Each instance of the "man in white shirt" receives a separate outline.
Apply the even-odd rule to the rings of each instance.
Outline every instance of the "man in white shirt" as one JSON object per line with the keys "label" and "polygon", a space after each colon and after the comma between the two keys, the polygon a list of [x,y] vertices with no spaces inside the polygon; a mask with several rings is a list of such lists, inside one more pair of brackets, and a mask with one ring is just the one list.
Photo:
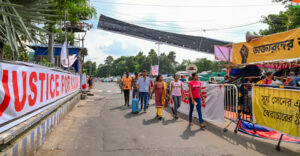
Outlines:
{"label": "man in white shirt", "polygon": [[137,83],[139,91],[139,96],[141,107],[141,111],[144,107],[144,112],[146,112],[146,110],[148,107],[149,101],[148,103],[149,99],[149,89],[151,84],[150,79],[151,78],[147,77],[147,71],[145,70],[143,70],[142,75],[138,80]]}

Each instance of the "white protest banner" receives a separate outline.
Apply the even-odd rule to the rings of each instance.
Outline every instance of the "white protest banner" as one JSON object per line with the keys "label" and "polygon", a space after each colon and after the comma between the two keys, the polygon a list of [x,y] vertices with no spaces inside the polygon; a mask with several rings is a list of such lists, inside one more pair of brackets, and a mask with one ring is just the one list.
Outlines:
{"label": "white protest banner", "polygon": [[[201,82],[202,88],[202,94],[205,99],[205,103],[202,106],[202,116],[204,120],[208,121],[219,122],[223,123],[224,121],[224,85],[214,84],[209,84]],[[188,99],[185,99],[183,95],[182,97],[182,101],[181,105],[178,110],[180,112],[188,115],[189,113],[190,107]],[[189,83],[181,83],[183,84],[184,94],[188,97],[189,97],[188,84]],[[198,118],[197,110],[194,108],[193,116]]]}
{"label": "white protest banner", "polygon": [[84,72],[81,77],[81,89],[83,90],[87,90],[87,80],[86,75]]}
{"label": "white protest banner", "polygon": [[62,72],[53,71],[46,68],[32,67],[11,64],[5,63],[0,63],[0,125],[11,121],[23,116],[58,100],[79,90],[80,86],[80,79],[79,75],[70,74]]}

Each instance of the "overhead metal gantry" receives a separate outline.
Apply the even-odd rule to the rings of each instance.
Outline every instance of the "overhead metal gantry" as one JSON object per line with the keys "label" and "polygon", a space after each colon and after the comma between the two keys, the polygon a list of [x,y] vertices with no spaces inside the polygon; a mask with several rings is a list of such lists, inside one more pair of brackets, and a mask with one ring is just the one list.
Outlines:
{"label": "overhead metal gantry", "polygon": [[225,45],[231,43],[229,42],[198,36],[194,36],[179,34],[151,29],[135,25],[128,23],[103,15],[101,15],[99,19],[98,28],[101,29],[112,32],[135,37],[151,41],[158,42],[170,45],[197,51],[212,54],[214,54],[214,45]]}

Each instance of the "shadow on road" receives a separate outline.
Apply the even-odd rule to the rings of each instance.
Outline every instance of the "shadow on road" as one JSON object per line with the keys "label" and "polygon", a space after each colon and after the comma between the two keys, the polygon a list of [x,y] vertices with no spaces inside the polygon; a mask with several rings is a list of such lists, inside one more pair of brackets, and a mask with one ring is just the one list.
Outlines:
{"label": "shadow on road", "polygon": [[182,139],[187,140],[191,137],[194,136],[195,136],[196,133],[203,130],[200,129],[200,128],[196,130],[192,131],[191,128],[191,127],[189,124],[187,127],[180,136],[181,136]]}
{"label": "shadow on road", "polygon": [[143,119],[143,125],[149,125],[158,123],[162,120],[158,120],[155,116],[155,118],[149,119],[150,120]]}
{"label": "shadow on road", "polygon": [[[283,147],[281,147],[281,151],[285,152],[283,153],[279,152],[275,150],[275,145],[269,142],[266,142],[262,140],[254,139],[253,137],[245,136],[246,135],[240,133],[237,134],[232,131],[223,132],[223,127],[220,127],[212,124],[208,122],[205,122],[206,126],[207,126],[205,129],[218,136],[226,141],[231,144],[239,146],[243,146],[244,148],[251,149],[263,154],[264,155],[280,155],[284,154],[289,155],[299,155],[299,153],[295,151],[291,151],[290,149]],[[191,127],[187,125],[187,127],[180,136],[182,139],[186,140],[193,136],[198,132],[202,130],[199,127],[199,129],[195,131],[191,131]],[[188,115],[187,115],[180,113],[179,116],[186,121],[188,125]],[[194,117],[193,120],[194,125],[199,125],[198,120],[194,120],[196,119]],[[167,111],[167,112],[171,113],[171,110]],[[270,152],[270,150],[274,149],[274,151]]]}
{"label": "shadow on road", "polygon": [[130,107],[124,106],[117,106],[119,107],[110,108],[109,110],[113,111],[116,110],[121,110],[122,111],[132,109]]}
{"label": "shadow on road", "polygon": [[138,113],[134,113],[130,112],[124,115],[124,117],[128,119],[133,117],[137,117],[143,115],[144,113],[145,112]]}
{"label": "shadow on road", "polygon": [[174,119],[167,120],[163,120],[162,124],[165,125],[173,124],[174,123],[178,123],[178,120],[177,120],[173,118]]}

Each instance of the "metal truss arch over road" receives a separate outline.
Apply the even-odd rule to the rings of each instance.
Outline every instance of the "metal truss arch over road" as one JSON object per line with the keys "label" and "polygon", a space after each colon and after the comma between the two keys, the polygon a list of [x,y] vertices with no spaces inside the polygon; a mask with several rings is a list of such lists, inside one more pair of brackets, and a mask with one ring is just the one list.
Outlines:
{"label": "metal truss arch over road", "polygon": [[214,45],[224,45],[229,44],[229,42],[198,36],[193,36],[173,33],[142,27],[128,23],[108,17],[104,15],[101,15],[99,19],[98,28],[101,29],[112,32],[135,37],[143,39],[162,43],[187,49],[206,53],[213,54],[214,54]]}

